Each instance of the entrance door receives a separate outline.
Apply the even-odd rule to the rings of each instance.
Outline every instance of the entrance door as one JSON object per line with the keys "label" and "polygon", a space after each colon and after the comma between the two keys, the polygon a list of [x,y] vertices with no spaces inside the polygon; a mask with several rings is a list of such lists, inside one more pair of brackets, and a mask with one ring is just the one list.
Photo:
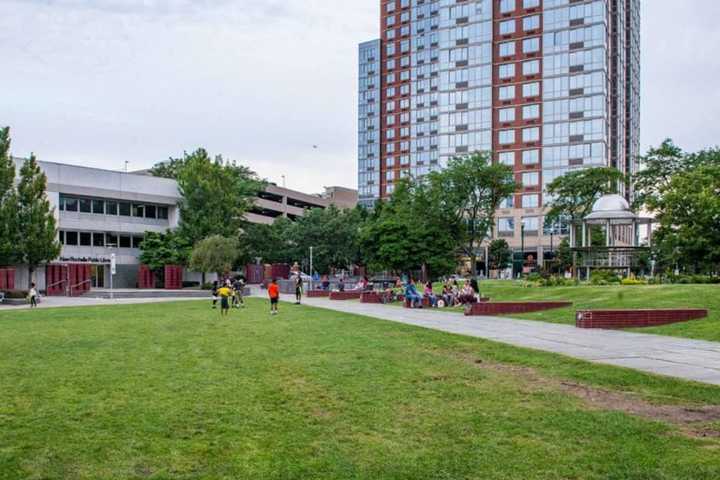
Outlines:
{"label": "entrance door", "polygon": [[92,280],[91,284],[93,288],[104,288],[105,284],[104,280],[105,280],[105,265],[92,265],[91,270],[91,280]]}

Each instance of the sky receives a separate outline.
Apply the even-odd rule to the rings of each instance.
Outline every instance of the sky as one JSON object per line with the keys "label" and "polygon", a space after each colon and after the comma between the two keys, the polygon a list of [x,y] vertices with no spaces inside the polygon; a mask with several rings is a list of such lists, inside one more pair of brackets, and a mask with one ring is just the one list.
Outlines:
{"label": "sky", "polygon": [[[0,0],[0,125],[11,125],[14,156],[26,156],[33,151],[40,159],[118,170],[138,170],[199,147],[249,166],[261,176],[281,185],[284,174],[287,187],[314,193],[329,185],[356,187],[357,88],[357,43],[379,36],[379,0]],[[720,144],[720,86],[720,29],[715,28],[720,8],[718,0],[642,0],[642,74],[641,139],[643,151],[670,136],[687,151]]]}

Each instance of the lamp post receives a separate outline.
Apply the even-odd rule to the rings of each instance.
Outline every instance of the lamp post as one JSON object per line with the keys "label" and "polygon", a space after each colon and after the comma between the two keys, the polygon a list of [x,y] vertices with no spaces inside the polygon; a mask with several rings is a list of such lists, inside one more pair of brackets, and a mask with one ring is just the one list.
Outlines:
{"label": "lamp post", "polygon": [[524,245],[525,225],[523,221],[521,224],[521,274],[524,273],[524,261],[525,263],[524,254]]}
{"label": "lamp post", "polygon": [[311,278],[310,283],[310,290],[314,289],[313,288],[313,271],[314,273],[313,264],[313,246],[309,246],[310,254],[310,270],[309,274]]}

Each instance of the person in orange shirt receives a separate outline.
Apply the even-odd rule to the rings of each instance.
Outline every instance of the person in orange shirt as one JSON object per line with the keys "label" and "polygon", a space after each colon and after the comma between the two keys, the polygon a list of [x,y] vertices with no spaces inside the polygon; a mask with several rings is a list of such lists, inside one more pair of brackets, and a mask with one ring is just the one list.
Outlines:
{"label": "person in orange shirt", "polygon": [[278,312],[279,290],[279,287],[275,278],[273,278],[271,283],[268,287],[268,292],[270,301],[271,311],[271,315],[276,315]]}

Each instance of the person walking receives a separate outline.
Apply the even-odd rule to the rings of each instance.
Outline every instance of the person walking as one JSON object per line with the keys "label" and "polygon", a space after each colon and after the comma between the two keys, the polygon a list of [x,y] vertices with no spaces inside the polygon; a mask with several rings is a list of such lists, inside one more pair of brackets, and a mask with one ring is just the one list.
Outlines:
{"label": "person walking", "polygon": [[35,309],[38,305],[37,304],[37,297],[38,295],[35,283],[32,283],[28,294],[28,298],[30,302],[30,307]]}
{"label": "person walking", "polygon": [[235,308],[245,307],[243,295],[243,291],[245,286],[244,278],[241,276],[237,276],[233,284],[234,295],[233,298],[233,304]]}
{"label": "person walking", "polygon": [[217,280],[213,282],[213,283],[211,291],[212,299],[212,309],[216,309],[218,298],[218,282]]}
{"label": "person walking", "polygon": [[302,304],[301,303],[303,291],[303,283],[302,276],[298,273],[296,277],[295,284],[295,288],[296,302],[294,302],[298,305]]}
{"label": "person walking", "polygon": [[270,301],[271,315],[275,315],[278,313],[279,291],[279,287],[276,278],[273,278],[268,288],[268,293]]}

